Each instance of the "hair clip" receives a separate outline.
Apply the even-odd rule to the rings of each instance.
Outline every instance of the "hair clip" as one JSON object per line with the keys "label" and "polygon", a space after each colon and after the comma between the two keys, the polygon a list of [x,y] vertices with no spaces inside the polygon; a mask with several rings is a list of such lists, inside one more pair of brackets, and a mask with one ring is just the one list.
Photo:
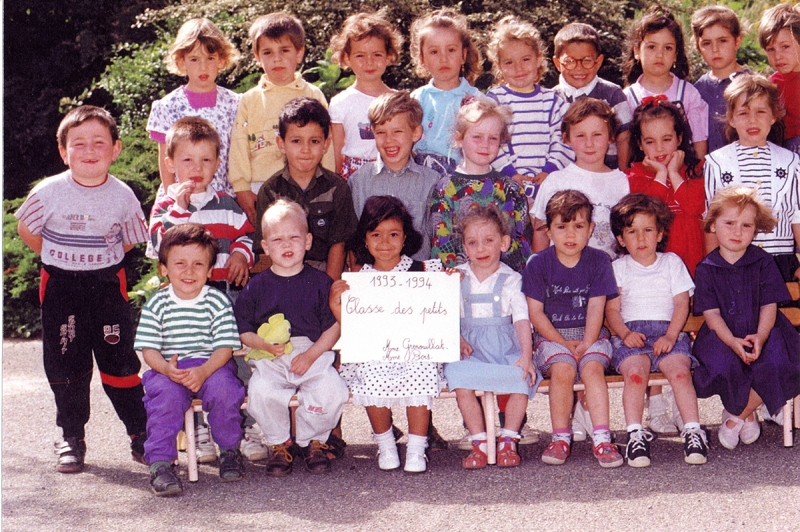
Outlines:
{"label": "hair clip", "polygon": [[642,106],[647,106],[652,104],[654,106],[658,106],[660,102],[664,102],[668,101],[667,97],[663,94],[656,94],[658,95],[649,96],[642,98],[641,103]]}

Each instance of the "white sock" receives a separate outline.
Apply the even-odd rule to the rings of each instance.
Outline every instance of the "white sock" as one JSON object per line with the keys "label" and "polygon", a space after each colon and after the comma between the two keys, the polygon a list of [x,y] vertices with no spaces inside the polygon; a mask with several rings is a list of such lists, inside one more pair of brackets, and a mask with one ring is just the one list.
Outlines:
{"label": "white sock", "polygon": [[642,430],[643,426],[640,424],[633,423],[635,424],[629,424],[626,429],[627,432],[631,432],[635,430]]}
{"label": "white sock", "polygon": [[498,437],[502,438],[505,437],[509,437],[515,439],[520,439],[521,435],[517,432],[515,432],[505,428],[501,428],[498,432]]}
{"label": "white sock", "polygon": [[486,441],[487,437],[486,432],[483,432],[475,434],[470,434],[470,441],[473,442],[477,440],[481,442],[479,446],[480,450],[485,453],[487,452],[487,445]]}
{"label": "white sock", "polygon": [[427,436],[422,436],[408,433],[407,453],[424,454],[427,446]]}
{"label": "white sock", "polygon": [[563,441],[567,443],[571,443],[571,434],[568,432],[563,432],[559,433],[554,433],[552,436],[552,442],[559,441]]}
{"label": "white sock", "polygon": [[694,429],[700,429],[701,427],[700,423],[698,422],[688,422],[684,424],[684,426],[685,430]]}
{"label": "white sock", "polygon": [[385,449],[389,448],[396,447],[396,441],[391,427],[387,432],[380,434],[374,432],[374,438],[380,449]]}
{"label": "white sock", "polygon": [[611,443],[611,434],[609,430],[602,429],[600,430],[594,430],[592,436],[593,442],[595,446],[601,443]]}

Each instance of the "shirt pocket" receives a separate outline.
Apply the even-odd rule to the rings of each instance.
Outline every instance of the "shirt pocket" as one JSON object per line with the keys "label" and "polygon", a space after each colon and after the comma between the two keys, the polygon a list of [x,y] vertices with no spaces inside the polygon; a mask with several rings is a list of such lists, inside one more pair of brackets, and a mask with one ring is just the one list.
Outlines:
{"label": "shirt pocket", "polygon": [[334,215],[333,188],[330,191],[310,201],[308,205],[309,213],[309,229],[315,239],[320,239],[329,243],[334,236],[334,229],[332,226]]}

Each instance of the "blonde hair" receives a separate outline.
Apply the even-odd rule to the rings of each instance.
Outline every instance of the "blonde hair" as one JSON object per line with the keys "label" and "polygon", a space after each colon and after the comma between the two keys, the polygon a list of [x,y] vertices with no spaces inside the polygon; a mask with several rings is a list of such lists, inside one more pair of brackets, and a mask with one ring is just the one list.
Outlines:
{"label": "blonde hair", "polygon": [[499,119],[502,125],[501,138],[500,140],[501,144],[509,140],[510,137],[509,128],[512,118],[512,112],[510,108],[506,106],[500,106],[493,100],[483,97],[478,97],[460,108],[457,117],[454,136],[457,140],[463,140],[467,130],[471,126],[480,122],[487,118],[495,117]]}
{"label": "blonde hair", "polygon": [[493,65],[493,72],[497,80],[503,81],[503,76],[500,67],[500,54],[504,43],[514,41],[521,42],[531,47],[538,58],[539,63],[535,83],[539,82],[547,69],[544,54],[545,47],[539,32],[531,23],[517,19],[513,16],[506,16],[498,22],[495,29],[491,35],[487,50],[487,55]]}
{"label": "blonde hair", "polygon": [[266,239],[269,233],[269,226],[277,224],[289,219],[293,219],[300,223],[306,233],[308,232],[308,222],[307,218],[308,214],[305,208],[298,203],[287,199],[281,198],[272,203],[266,210],[262,216],[261,227],[263,238]]}
{"label": "blonde hair", "polygon": [[757,189],[740,186],[730,186],[717,191],[709,204],[706,216],[703,222],[703,228],[706,233],[710,233],[713,225],[724,210],[730,207],[738,207],[740,214],[749,204],[756,208],[755,222],[757,232],[769,233],[778,222],[769,207],[762,202],[758,195]]}
{"label": "blonde hair", "polygon": [[730,143],[738,139],[738,133],[730,124],[735,112],[737,102],[741,96],[745,96],[743,105],[748,106],[754,98],[762,96],[766,98],[771,109],[775,120],[770,132],[769,139],[780,144],[783,136],[783,123],[782,119],[786,113],[785,109],[780,99],[780,92],[777,86],[763,76],[755,74],[742,74],[735,77],[731,83],[725,90],[723,95],[727,105],[725,128],[725,134]]}
{"label": "blonde hair", "polygon": [[349,56],[351,52],[351,43],[372,37],[378,38],[384,42],[387,55],[390,64],[398,61],[404,40],[402,35],[386,18],[388,8],[384,8],[376,13],[358,13],[347,18],[340,32],[331,39],[330,47],[333,53],[332,61],[341,66],[345,56]]}
{"label": "blonde hair", "polygon": [[462,68],[463,76],[472,85],[482,71],[480,51],[471,39],[467,17],[451,9],[443,8],[416,19],[414,21],[411,28],[411,36],[410,51],[415,68],[415,73],[421,77],[427,76],[428,72],[422,63],[422,53],[425,37],[428,31],[439,29],[448,29],[457,32],[461,40],[462,48],[467,51],[465,63]]}
{"label": "blonde hair", "polygon": [[405,114],[412,129],[420,127],[423,116],[423,110],[418,100],[412,98],[407,91],[392,91],[376,97],[370,105],[368,111],[368,116],[372,126],[380,126],[400,114]]}
{"label": "blonde hair", "polygon": [[251,41],[252,50],[255,56],[259,54],[258,42],[261,37],[276,41],[287,35],[295,49],[299,51],[304,49],[305,41],[305,32],[301,21],[297,18],[287,13],[279,12],[275,12],[267,15],[260,16],[254,21],[249,30],[249,37]]}
{"label": "blonde hair", "polygon": [[240,59],[241,55],[237,48],[232,44],[228,40],[214,23],[206,18],[195,18],[185,22],[180,28],[174,42],[170,47],[165,61],[168,71],[176,75],[185,76],[186,72],[178,66],[178,61],[182,61],[195,47],[199,42],[208,54],[218,54],[221,64],[221,71],[226,70],[235,64]]}

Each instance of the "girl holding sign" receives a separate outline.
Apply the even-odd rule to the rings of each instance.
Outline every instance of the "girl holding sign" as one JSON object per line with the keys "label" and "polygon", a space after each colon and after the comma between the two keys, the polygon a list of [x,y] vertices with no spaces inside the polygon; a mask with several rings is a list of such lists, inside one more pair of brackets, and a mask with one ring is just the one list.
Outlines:
{"label": "girl holding sign", "polygon": [[[379,448],[378,461],[381,470],[394,470],[401,466],[392,425],[391,406],[405,406],[409,425],[408,443],[404,471],[412,473],[423,473],[427,468],[425,455],[429,417],[433,399],[445,385],[440,363],[419,361],[405,362],[376,361],[362,363],[342,364],[340,372],[350,388],[353,403],[365,406]],[[353,240],[357,262],[362,265],[361,272],[405,272],[442,271],[442,263],[437,259],[417,261],[410,258],[421,246],[423,236],[413,228],[413,219],[399,199],[389,196],[372,196],[366,202]],[[330,298],[331,310],[341,323],[341,295],[350,288],[344,280],[333,282]]]}

